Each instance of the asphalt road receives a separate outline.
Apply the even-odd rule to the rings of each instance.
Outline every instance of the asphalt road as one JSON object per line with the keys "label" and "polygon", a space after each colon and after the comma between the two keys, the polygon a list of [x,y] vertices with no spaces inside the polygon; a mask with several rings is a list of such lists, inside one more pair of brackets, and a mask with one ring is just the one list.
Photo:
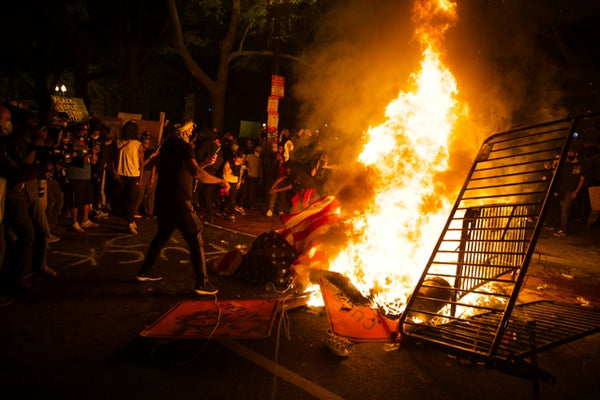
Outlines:
{"label": "asphalt road", "polygon": [[[193,277],[182,238],[176,233],[155,270],[165,276],[159,283],[138,283],[134,278],[155,227],[153,220],[139,220],[140,235],[127,235],[123,220],[113,216],[100,227],[79,235],[67,229],[61,241],[51,245],[48,264],[59,272],[58,278],[33,278],[33,288],[19,295],[15,304],[0,309],[0,398],[93,399],[139,398],[148,399],[494,399],[534,398],[533,384],[529,380],[454,358],[427,344],[402,341],[397,347],[384,343],[353,343],[348,357],[337,357],[322,342],[328,330],[327,317],[321,308],[293,307],[275,317],[270,336],[253,339],[235,339],[221,338],[181,340],[144,337],[140,335],[181,301],[199,299],[192,290]],[[539,366],[556,377],[555,385],[540,383],[540,397],[544,399],[600,399],[600,335],[597,333],[538,354]],[[531,265],[524,295],[532,299],[543,298],[574,302],[584,296],[594,305],[598,304],[598,281],[589,270],[583,279],[562,276],[574,272],[558,264],[552,265],[536,263]],[[250,215],[233,223],[205,226],[205,248],[209,255],[251,242],[258,232],[279,227],[275,220]],[[280,301],[283,295],[262,287],[253,287],[230,278],[213,276],[212,280],[219,288],[218,300],[263,299]]]}

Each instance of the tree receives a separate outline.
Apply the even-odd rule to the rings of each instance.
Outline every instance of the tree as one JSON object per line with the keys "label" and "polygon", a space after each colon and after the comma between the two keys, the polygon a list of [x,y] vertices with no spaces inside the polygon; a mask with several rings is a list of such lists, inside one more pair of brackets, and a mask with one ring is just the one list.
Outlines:
{"label": "tree", "polygon": [[[318,21],[317,16],[322,15],[326,3],[315,0],[301,1],[288,0],[274,5],[264,0],[244,1],[244,10],[242,10],[242,0],[232,0],[230,4],[217,0],[190,1],[178,7],[175,0],[167,0],[171,21],[173,26],[174,48],[191,74],[209,92],[212,108],[212,126],[222,131],[224,124],[226,91],[229,71],[232,61],[241,57],[264,56],[273,56],[274,52],[269,45],[270,22],[277,18],[279,23],[284,22],[279,36],[270,39],[277,44],[279,40],[293,42],[290,37],[296,38],[296,45],[292,50],[298,51],[304,43],[310,40],[310,35]],[[208,63],[201,65],[194,55],[211,56],[211,47],[218,39],[218,53],[212,55],[216,62],[212,65]],[[279,57],[302,62],[300,57],[287,53],[280,53]],[[250,50],[243,49],[253,34],[255,39],[252,43],[256,49]],[[181,20],[179,10],[184,10],[188,20],[187,25]],[[308,22],[313,28],[303,29]],[[304,22],[298,24],[299,19]]]}

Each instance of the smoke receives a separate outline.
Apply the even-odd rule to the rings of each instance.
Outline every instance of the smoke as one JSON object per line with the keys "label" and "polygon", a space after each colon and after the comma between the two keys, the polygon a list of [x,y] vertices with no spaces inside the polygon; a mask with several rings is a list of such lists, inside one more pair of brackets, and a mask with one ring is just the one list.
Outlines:
{"label": "smoke", "polygon": [[[581,35],[591,34],[580,26],[582,18],[591,23],[596,11],[586,16],[591,6],[572,5],[560,0],[478,0],[474,1],[457,1],[458,23],[448,30],[441,46],[443,62],[455,76],[459,92],[459,101],[470,109],[468,116],[460,120],[449,149],[451,154],[450,169],[445,178],[456,181],[449,185],[460,184],[464,174],[455,174],[468,168],[481,142],[489,135],[519,125],[536,123],[561,118],[581,107],[570,103],[565,88],[582,89],[572,82],[578,78],[591,49],[581,43]],[[363,145],[363,132],[383,121],[386,105],[403,90],[407,90],[410,74],[418,70],[422,49],[414,36],[415,26],[411,18],[412,1],[384,0],[337,1],[322,23],[314,46],[305,52],[304,57],[311,67],[298,72],[300,78],[291,91],[302,105],[299,112],[305,126],[317,127],[327,123],[329,128],[320,132],[323,145],[341,166],[336,175],[351,179],[362,175],[365,171],[355,171],[350,167]],[[344,188],[343,196],[348,197],[355,191]],[[574,25],[580,27],[578,36],[572,33]],[[348,182],[338,181],[338,188]],[[597,37],[598,28],[590,32]]]}
{"label": "smoke", "polygon": [[562,0],[482,0],[478,1],[457,1],[459,21],[454,29],[449,32],[446,43],[446,52],[448,63],[456,78],[463,97],[472,110],[471,117],[473,122],[487,129],[487,134],[519,125],[526,125],[563,118],[570,114],[588,111],[590,98],[599,98],[589,85],[597,76],[598,57],[590,54],[590,47],[596,47],[599,30],[597,20],[600,10],[598,2],[578,2],[572,3]]}
{"label": "smoke", "polygon": [[[418,66],[418,44],[412,41],[413,27],[410,20],[410,2],[361,0],[341,3],[324,18],[317,37],[317,43],[302,56],[312,68],[300,70],[301,78],[296,86],[292,88],[293,95],[300,100],[302,106],[300,114],[305,126],[319,126],[325,123],[345,142],[360,139],[362,132],[383,118],[385,107],[398,93],[410,72]],[[344,147],[349,143],[340,143]]]}

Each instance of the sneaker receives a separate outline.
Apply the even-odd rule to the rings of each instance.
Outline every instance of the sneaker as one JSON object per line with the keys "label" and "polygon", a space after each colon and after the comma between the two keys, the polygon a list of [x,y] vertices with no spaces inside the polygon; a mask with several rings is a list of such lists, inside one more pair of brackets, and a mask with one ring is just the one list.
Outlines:
{"label": "sneaker", "polygon": [[38,273],[43,276],[48,277],[53,277],[51,278],[57,277],[57,272],[46,265],[44,265],[39,269]]}
{"label": "sneaker", "polygon": [[233,215],[228,215],[225,217],[228,221],[232,222],[235,222],[235,216]]}
{"label": "sneaker", "polygon": [[74,222],[72,226],[75,231],[80,233],[84,233],[85,232],[83,228],[82,228],[78,222]]}
{"label": "sneaker", "polygon": [[137,235],[138,233],[136,224],[133,222],[131,223],[129,223],[128,227],[131,234]]}
{"label": "sneaker", "polygon": [[194,288],[194,290],[197,294],[202,295],[213,295],[218,293],[218,289],[211,284],[210,281],[207,281],[202,284],[197,284]]}
{"label": "sneaker", "polygon": [[272,210],[268,210],[266,214],[267,217],[271,217],[273,216],[273,212]]}
{"label": "sneaker", "polygon": [[134,216],[134,218],[136,218],[141,219],[142,217],[142,215],[138,213],[137,212]]}
{"label": "sneaker", "polygon": [[240,213],[241,215],[245,215],[246,213],[243,207],[239,206],[237,206],[234,208],[236,212]]}
{"label": "sneaker", "polygon": [[559,230],[553,233],[553,235],[557,237],[565,237],[566,235],[566,234],[563,230]]}
{"label": "sneaker", "polygon": [[49,237],[49,243],[54,243],[60,241],[60,237],[58,236],[56,236],[52,234],[50,234]]}
{"label": "sneaker", "polygon": [[109,215],[107,212],[101,211],[96,214],[96,218],[105,219],[106,219],[110,216]]}
{"label": "sneaker", "polygon": [[96,228],[100,226],[99,224],[95,223],[88,219],[88,220],[82,222],[81,227],[84,228]]}
{"label": "sneaker", "polygon": [[136,276],[136,280],[140,282],[151,282],[158,281],[162,280],[162,276],[155,275],[148,272],[139,272]]}

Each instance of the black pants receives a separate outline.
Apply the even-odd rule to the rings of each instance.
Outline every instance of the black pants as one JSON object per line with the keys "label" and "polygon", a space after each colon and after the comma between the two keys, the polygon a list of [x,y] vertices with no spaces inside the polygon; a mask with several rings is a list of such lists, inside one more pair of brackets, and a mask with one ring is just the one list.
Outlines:
{"label": "black pants", "polygon": [[157,232],[150,244],[144,261],[142,267],[142,272],[147,273],[151,270],[161,251],[169,240],[174,231],[178,229],[189,246],[190,259],[195,276],[197,284],[203,284],[206,277],[206,267],[204,255],[202,233],[202,224],[194,209],[191,201],[187,201],[184,205],[174,205],[170,208],[166,210],[161,207],[157,212]]}
{"label": "black pants", "polygon": [[126,212],[126,217],[129,223],[135,222],[135,216],[139,202],[139,197],[141,196],[140,187],[141,180],[139,176],[137,177],[132,177],[120,176],[120,182],[121,192],[123,196],[123,202]]}

